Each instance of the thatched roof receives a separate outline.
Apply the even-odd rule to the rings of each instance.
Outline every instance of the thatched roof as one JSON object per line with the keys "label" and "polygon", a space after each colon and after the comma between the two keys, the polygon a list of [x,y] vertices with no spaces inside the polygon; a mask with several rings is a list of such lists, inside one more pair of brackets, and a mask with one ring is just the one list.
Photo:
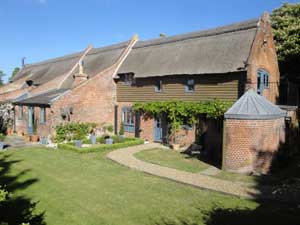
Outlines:
{"label": "thatched roof", "polygon": [[[68,73],[73,67],[77,63],[84,52],[79,52],[73,54],[33,64],[26,65],[21,71],[15,75],[12,81],[15,81],[19,79],[24,77],[28,77],[27,80],[31,80],[35,85],[40,85],[49,81],[57,77]],[[128,42],[124,42],[118,44],[112,45],[105,47],[92,49],[86,56],[84,59],[84,65],[85,73],[92,77],[101,71],[115,63],[120,56],[122,52],[128,44]],[[78,72],[78,70],[75,71]]]}
{"label": "thatched roof", "polygon": [[209,30],[202,31],[169,37],[165,37],[146,41],[141,41],[136,44],[131,52],[122,65],[118,72],[119,74],[126,73],[134,73],[137,78],[169,75],[190,74],[208,74],[217,73],[219,74],[238,71],[245,69],[245,63],[248,58],[252,44],[254,40],[257,29],[258,19],[244,22]]}

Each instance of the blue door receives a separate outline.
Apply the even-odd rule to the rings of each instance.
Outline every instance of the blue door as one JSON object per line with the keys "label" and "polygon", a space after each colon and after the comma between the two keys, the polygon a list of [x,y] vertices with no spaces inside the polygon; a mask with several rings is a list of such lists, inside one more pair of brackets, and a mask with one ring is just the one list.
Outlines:
{"label": "blue door", "polygon": [[33,126],[34,118],[33,118],[34,116],[33,107],[28,107],[28,134],[33,134]]}
{"label": "blue door", "polygon": [[162,121],[160,117],[158,117],[154,119],[154,141],[161,142],[162,142]]}

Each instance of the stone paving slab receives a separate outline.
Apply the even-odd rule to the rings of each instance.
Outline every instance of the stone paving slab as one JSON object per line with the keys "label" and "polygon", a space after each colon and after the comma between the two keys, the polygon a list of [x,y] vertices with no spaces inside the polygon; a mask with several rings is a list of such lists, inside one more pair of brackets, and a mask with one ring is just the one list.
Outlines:
{"label": "stone paving slab", "polygon": [[215,167],[210,166],[209,168],[205,169],[205,170],[200,172],[200,174],[212,176],[219,174],[221,171],[221,170]]}
{"label": "stone paving slab", "polygon": [[146,144],[113,151],[108,153],[107,157],[112,160],[128,167],[154,175],[172,180],[178,182],[194,186],[200,188],[218,192],[231,195],[237,196],[245,198],[254,198],[261,194],[259,190],[245,185],[215,178],[206,175],[200,174],[191,173],[157,165],[150,163],[142,161],[134,157],[134,153],[135,154],[141,151],[147,150],[160,147],[159,144],[152,143],[150,144]]}

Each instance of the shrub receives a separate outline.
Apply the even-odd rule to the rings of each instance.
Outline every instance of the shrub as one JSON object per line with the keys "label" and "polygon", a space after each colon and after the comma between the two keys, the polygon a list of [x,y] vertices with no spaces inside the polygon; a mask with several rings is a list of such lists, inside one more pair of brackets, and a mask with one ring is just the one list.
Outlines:
{"label": "shrub", "polygon": [[73,143],[61,144],[63,143],[58,144],[58,148],[60,149],[74,151],[80,153],[101,152],[100,151],[112,150],[129,147],[131,146],[143,144],[145,142],[141,139],[139,139],[133,138],[135,139],[125,142],[121,143],[117,143],[110,145],[96,145],[91,147],[85,148],[79,148],[75,147]]}
{"label": "shrub", "polygon": [[[133,140],[135,140],[135,138],[126,137],[116,136],[109,136],[113,139],[113,143],[122,143],[127,142]],[[97,143],[105,144],[106,143],[105,140],[108,136],[106,135],[104,135],[100,137],[97,137]]]}
{"label": "shrub", "polygon": [[122,122],[120,126],[119,136],[120,135],[124,135],[124,123]]}
{"label": "shrub", "polygon": [[96,126],[94,123],[87,123],[73,122],[71,123],[61,124],[57,126],[56,127],[56,135],[55,139],[59,144],[59,142],[77,140],[84,140],[86,136],[90,133],[90,130]]}
{"label": "shrub", "polygon": [[1,133],[0,134],[0,141],[3,142],[5,138],[5,135]]}

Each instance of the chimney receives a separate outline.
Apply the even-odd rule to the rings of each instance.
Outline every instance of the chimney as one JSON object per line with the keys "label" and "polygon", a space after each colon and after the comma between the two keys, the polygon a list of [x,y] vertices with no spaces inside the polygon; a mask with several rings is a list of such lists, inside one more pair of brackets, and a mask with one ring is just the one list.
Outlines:
{"label": "chimney", "polygon": [[88,79],[88,75],[84,73],[84,61],[82,60],[80,60],[78,64],[79,68],[78,74],[77,72],[73,77],[74,79],[73,83],[73,87],[76,86],[85,81]]}
{"label": "chimney", "polygon": [[23,57],[22,60],[22,68],[25,68],[25,61],[26,57]]}

